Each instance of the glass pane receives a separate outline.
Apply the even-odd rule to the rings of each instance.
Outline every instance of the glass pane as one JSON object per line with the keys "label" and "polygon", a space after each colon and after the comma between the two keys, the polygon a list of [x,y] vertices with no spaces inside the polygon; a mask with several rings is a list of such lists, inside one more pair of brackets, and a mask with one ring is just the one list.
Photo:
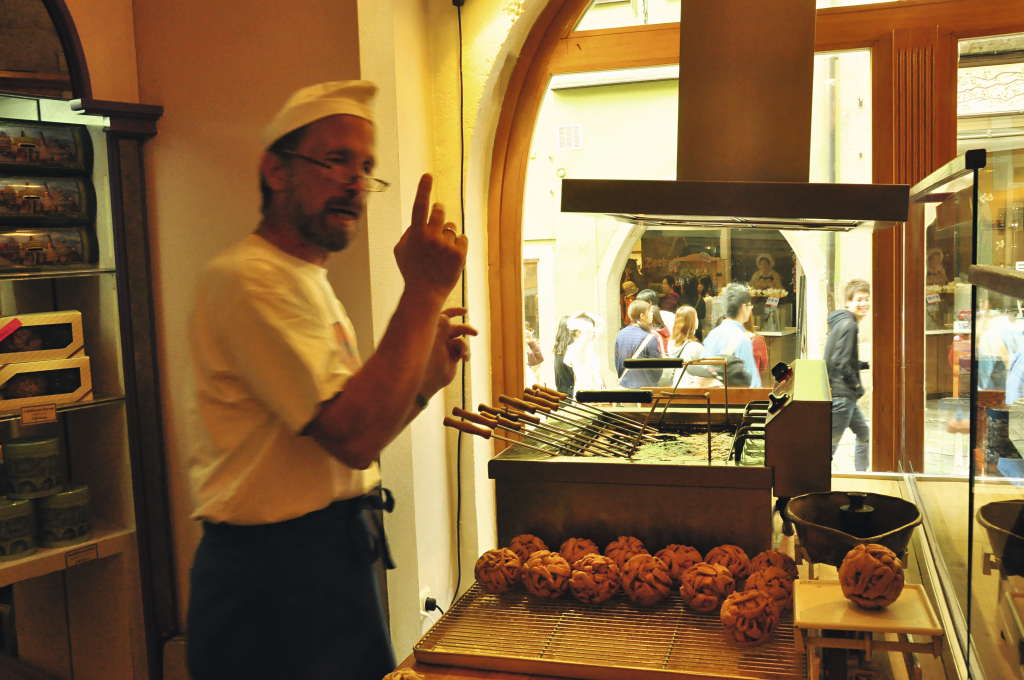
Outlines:
{"label": "glass pane", "polygon": [[942,588],[949,597],[956,630],[948,632],[967,654],[968,557],[964,547],[969,544],[967,516],[970,512],[970,389],[971,373],[970,350],[972,321],[971,286],[966,284],[967,270],[971,263],[973,172],[941,186],[912,203],[908,231],[925,233],[925,251],[917,255],[927,261],[926,287],[925,334],[925,388],[926,394],[924,471],[910,460],[911,452],[904,452],[903,469],[915,474],[925,520],[924,529],[932,545]]}
{"label": "glass pane", "polygon": [[679,0],[594,0],[581,18],[575,29],[581,31],[630,26],[679,22],[681,14],[681,5]]}
{"label": "glass pane", "polygon": [[[814,70],[810,181],[815,182],[871,183],[871,87],[870,50],[844,52],[815,54]],[[872,279],[872,238],[870,233],[818,233],[796,232],[789,236],[814,256],[804,256],[802,263],[814,288],[807,296],[808,318],[816,321],[808,329],[806,352],[807,358],[822,359],[830,331],[856,310],[858,322],[858,357],[869,364],[872,358],[872,326],[870,308],[852,300],[848,311],[846,290],[851,281],[864,281],[869,287]],[[851,422],[854,405],[859,410],[868,431],[870,427],[872,390],[871,370],[859,371],[861,396],[856,399],[856,391],[833,386],[835,416],[833,470],[841,472],[870,470],[869,435],[862,431],[858,434],[844,424]],[[851,290],[851,298],[859,295],[855,285]]]}
{"label": "glass pane", "polygon": [[[1017,520],[1024,507],[1024,398],[1024,362],[1024,301],[978,286],[975,312],[977,319],[978,410],[975,414],[977,434],[973,490],[974,538],[971,553],[973,567],[971,589],[971,638],[988,677],[1008,677],[1018,669],[1019,659],[1015,646],[1007,645],[1021,635],[1014,618],[1024,589],[1021,539],[1013,536],[1024,536],[1024,521]],[[1024,266],[1024,233],[1020,219],[1024,208],[1024,192],[1020,188],[1024,179],[1024,149],[990,152],[978,178],[978,262],[1013,269]]]}
{"label": "glass pane", "polygon": [[972,148],[983,148],[993,151],[1024,147],[1024,72],[1024,34],[1002,36],[960,41],[960,67],[958,71],[958,155]]}

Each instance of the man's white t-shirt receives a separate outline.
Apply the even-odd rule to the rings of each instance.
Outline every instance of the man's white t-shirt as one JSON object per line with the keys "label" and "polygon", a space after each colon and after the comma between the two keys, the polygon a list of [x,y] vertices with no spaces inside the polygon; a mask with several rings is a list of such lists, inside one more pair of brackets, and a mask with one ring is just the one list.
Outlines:
{"label": "man's white t-shirt", "polygon": [[295,518],[326,507],[332,502],[366,494],[381,482],[377,463],[363,471],[351,469],[332,456],[311,437],[300,435],[317,415],[322,403],[334,397],[361,366],[353,327],[330,285],[325,268],[288,255],[255,233],[212,259],[203,274],[191,323],[191,347],[197,392],[198,440],[191,448],[188,461],[190,476],[198,503],[192,518],[243,525],[274,523]]}

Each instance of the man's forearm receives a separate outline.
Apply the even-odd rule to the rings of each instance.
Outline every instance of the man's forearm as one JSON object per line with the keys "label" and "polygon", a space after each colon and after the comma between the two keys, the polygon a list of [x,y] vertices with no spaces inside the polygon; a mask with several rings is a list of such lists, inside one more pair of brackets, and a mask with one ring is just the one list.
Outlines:
{"label": "man's forearm", "polygon": [[421,386],[436,334],[443,299],[436,299],[406,290],[402,297],[380,345],[361,370],[350,379],[341,393],[325,404],[308,432],[333,455],[350,467],[364,469],[370,465],[380,452],[408,423],[418,411],[413,402]]}

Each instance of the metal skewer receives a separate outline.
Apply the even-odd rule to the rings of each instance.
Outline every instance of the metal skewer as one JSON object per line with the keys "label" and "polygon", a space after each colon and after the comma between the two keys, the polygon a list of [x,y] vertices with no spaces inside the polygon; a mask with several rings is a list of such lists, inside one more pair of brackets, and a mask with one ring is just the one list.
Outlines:
{"label": "metal skewer", "polygon": [[[634,433],[625,434],[618,430],[610,429],[585,416],[571,417],[554,413],[552,409],[539,403],[539,400],[528,402],[501,395],[499,401],[509,407],[515,407],[522,411],[533,413],[539,411],[549,417],[573,426],[593,431],[599,435],[614,440],[610,442],[622,446],[631,445],[634,438]],[[648,440],[653,440],[653,437],[647,437]]]}
{"label": "metal skewer", "polygon": [[472,422],[494,429],[499,428],[511,433],[519,434],[524,437],[533,439],[543,444],[555,446],[571,455],[584,455],[589,454],[611,457],[617,454],[600,451],[588,451],[578,443],[564,440],[557,440],[526,429],[524,423],[515,422],[501,415],[493,419],[469,412],[456,407],[453,411],[454,415],[461,416]]}
{"label": "metal skewer", "polygon": [[472,424],[468,422],[458,421],[450,417],[445,417],[443,423],[446,427],[450,427],[459,430],[468,434],[479,436],[485,439],[493,438],[499,440],[524,447],[551,456],[558,456],[559,454],[555,453],[514,440],[497,435],[492,430]]}
{"label": "metal skewer", "polygon": [[[576,409],[573,405],[569,404],[550,401],[543,392],[527,389],[523,399],[539,410],[542,407],[554,411],[561,407],[563,416],[576,418],[586,422],[593,428],[600,430],[607,435],[613,434],[631,443],[637,434],[635,430],[623,427],[616,421],[605,418],[594,418],[591,413],[582,409]],[[656,441],[656,436],[652,434],[645,434],[644,439],[650,441]],[[611,415],[606,411],[594,409],[603,416]]]}
{"label": "metal skewer", "polygon": [[[565,402],[566,407],[584,411],[589,414],[605,416],[608,420],[615,421],[615,426],[638,430],[644,429],[636,421],[621,415],[580,402],[564,394],[539,385],[534,385],[532,389],[545,392],[551,396],[556,398],[561,402]],[[656,432],[654,429],[648,428],[652,432]]]}
{"label": "metal skewer", "polygon": [[[583,451],[587,451],[589,447],[599,449],[591,452],[601,455],[607,455],[621,457],[626,455],[626,451],[616,442],[605,442],[591,436],[587,435],[578,428],[572,430],[553,427],[542,423],[539,417],[509,408],[504,412],[481,403],[478,410],[494,418],[505,417],[514,422],[522,420],[539,429],[549,436],[569,437],[573,444]],[[465,412],[456,408],[452,413],[459,415],[456,411]]]}

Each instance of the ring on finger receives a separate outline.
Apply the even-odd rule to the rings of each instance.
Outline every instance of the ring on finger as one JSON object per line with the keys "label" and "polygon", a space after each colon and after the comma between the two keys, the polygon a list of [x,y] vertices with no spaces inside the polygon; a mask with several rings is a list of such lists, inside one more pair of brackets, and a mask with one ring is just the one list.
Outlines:
{"label": "ring on finger", "polygon": [[452,228],[450,227],[445,227],[442,231],[442,233],[447,232],[451,232],[454,236],[458,236],[457,232]]}

